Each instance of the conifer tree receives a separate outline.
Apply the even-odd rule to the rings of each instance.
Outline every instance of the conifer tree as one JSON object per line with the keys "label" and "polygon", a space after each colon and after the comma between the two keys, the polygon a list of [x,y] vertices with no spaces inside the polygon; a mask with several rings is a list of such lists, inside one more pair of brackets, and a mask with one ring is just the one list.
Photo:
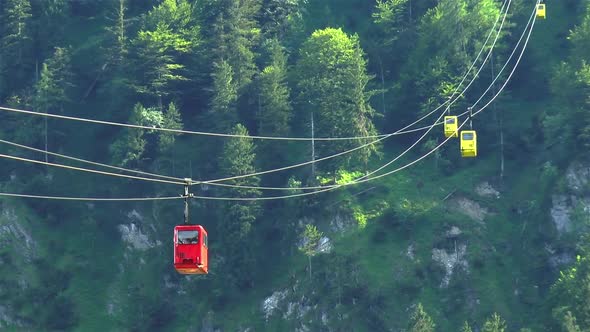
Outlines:
{"label": "conifer tree", "polygon": [[[62,111],[65,103],[68,101],[68,90],[72,85],[71,81],[72,75],[70,68],[70,53],[69,49],[57,47],[51,59],[50,58],[43,64],[39,81],[35,84],[35,96],[33,101],[34,107],[36,111],[46,113],[57,110]],[[49,132],[48,123],[48,117],[41,120],[43,123],[44,143],[46,152],[48,149]],[[47,162],[47,155],[44,156]],[[37,126],[42,126],[39,122]]]}
{"label": "conifer tree", "polygon": [[[168,107],[168,108],[163,114],[163,118],[162,125],[164,128],[175,129],[179,130],[183,129],[183,125],[180,113],[177,108],[175,104],[171,102]],[[161,152],[167,152],[174,145],[177,134],[168,132],[158,132],[158,150]]]}
{"label": "conifer tree", "polygon": [[215,70],[213,74],[213,97],[210,104],[210,111],[214,129],[220,132],[228,132],[237,122],[238,116],[236,107],[237,97],[237,87],[234,78],[234,73],[230,64],[226,61],[222,61],[215,65]]}
{"label": "conifer tree", "polygon": [[317,228],[315,225],[307,224],[303,236],[306,242],[300,249],[308,258],[308,264],[309,274],[310,280],[312,276],[311,257],[317,253],[318,247],[320,240],[323,235]]}
{"label": "conifer tree", "polygon": [[506,330],[506,322],[496,313],[494,313],[484,324],[483,329],[482,327],[482,332],[505,332]]}
{"label": "conifer tree", "polygon": [[3,99],[8,92],[18,90],[22,85],[27,77],[32,77],[31,54],[32,47],[31,28],[31,5],[29,0],[6,0],[3,6],[3,10],[0,14],[0,99]]}
{"label": "conifer tree", "polygon": [[[137,165],[140,161],[145,151],[147,142],[144,136],[146,131],[140,129],[124,128],[120,136],[109,148],[114,164],[126,166],[129,165]],[[147,110],[138,102],[134,107],[128,123],[138,125],[143,125],[143,113]]]}
{"label": "conifer tree", "polygon": [[[223,204],[220,217],[219,233],[223,235],[223,250],[226,256],[226,267],[233,277],[232,283],[237,286],[249,286],[254,272],[253,267],[255,260],[252,254],[252,245],[248,240],[255,222],[261,213],[261,205],[255,201],[241,201],[235,202],[229,201]],[[219,167],[222,176],[234,176],[254,173],[256,170],[254,166],[256,156],[254,144],[250,138],[232,138],[225,142],[219,162]],[[221,191],[225,197],[249,197],[254,198],[260,196],[260,191],[256,189],[234,188],[228,188]],[[257,176],[253,176],[224,182],[231,185],[254,186],[259,185],[260,181]],[[249,135],[247,130],[242,124],[237,124],[230,133],[238,135]]]}
{"label": "conifer tree", "polygon": [[244,88],[251,82],[256,70],[254,47],[258,42],[260,35],[260,30],[256,18],[260,10],[260,0],[205,0],[199,8],[201,21],[204,30],[203,35],[207,37],[208,50],[213,50],[209,56],[211,62],[219,62],[226,61],[233,68],[237,91],[241,94]]}
{"label": "conifer tree", "polygon": [[[292,115],[292,108],[290,102],[290,90],[287,85],[286,78],[287,73],[286,64],[286,57],[283,49],[277,40],[272,40],[268,42],[268,46],[271,56],[270,64],[264,68],[258,77],[258,108],[256,116],[258,121],[258,134],[265,136],[288,136],[290,132],[290,122]],[[261,147],[263,151],[263,155],[269,155],[273,157],[266,160],[270,168],[284,163],[285,156],[287,149],[271,142],[266,142]]]}
{"label": "conifer tree", "polygon": [[[357,35],[349,36],[340,29],[327,28],[315,31],[303,45],[300,51],[300,58],[297,64],[296,70],[298,78],[299,99],[303,118],[308,119],[312,111],[316,116],[316,131],[326,137],[367,136],[375,135],[376,131],[372,121],[375,112],[368,102],[374,91],[368,91],[367,85],[372,77],[366,73],[366,61]],[[370,140],[361,140],[333,143],[326,145],[318,145],[318,151],[321,156],[331,154],[360,145]],[[353,155],[349,155],[348,159],[364,165],[376,150],[376,146],[370,146]]]}
{"label": "conifer tree", "polygon": [[435,325],[432,319],[425,311],[421,303],[418,303],[413,313],[410,318],[410,322],[408,332],[434,332]]}
{"label": "conifer tree", "polygon": [[174,83],[190,80],[189,79],[182,59],[192,53],[199,43],[199,27],[193,17],[193,6],[186,0],[165,0],[158,6],[153,8],[146,16],[144,20],[144,25],[133,42],[133,46],[136,52],[134,65],[136,69],[136,81],[133,86],[137,92],[155,98],[159,107],[163,109],[163,98],[177,92],[172,88]]}

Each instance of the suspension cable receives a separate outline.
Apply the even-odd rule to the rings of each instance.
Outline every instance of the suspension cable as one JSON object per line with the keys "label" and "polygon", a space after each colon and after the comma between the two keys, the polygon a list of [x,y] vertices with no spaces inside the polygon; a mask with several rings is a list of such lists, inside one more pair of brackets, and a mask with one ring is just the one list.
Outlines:
{"label": "suspension cable", "polygon": [[0,143],[2,143],[25,149],[50,155],[79,162],[112,169],[128,172],[156,177],[166,179],[182,182],[184,180],[181,178],[174,177],[152,173],[129,169],[96,162],[61,154],[43,150],[24,145],[19,144],[12,142],[0,139]]}
{"label": "suspension cable", "polygon": [[[370,142],[346,151],[308,162],[298,164],[276,169],[227,178],[204,181],[195,181],[191,184],[207,184],[217,186],[249,189],[272,190],[287,190],[318,189],[327,188],[331,186],[295,187],[270,187],[254,186],[236,185],[216,183],[229,180],[281,171],[288,169],[302,166],[336,157],[366,147],[391,136],[391,133],[374,142]],[[448,111],[451,105],[455,103],[471,85],[484,67],[497,41],[505,21],[511,2],[511,0],[506,0],[502,6],[500,13],[505,12],[502,21],[495,38],[485,59],[473,78],[462,92],[453,100],[451,100],[470,72],[481,55],[490,37],[495,30],[495,27],[501,15],[499,15],[476,58],[447,102],[438,107],[436,110],[440,109],[443,105],[448,104],[446,110]],[[174,180],[180,183],[184,179],[128,169],[95,162],[46,151],[26,146],[3,140],[0,140],[0,143],[3,143],[34,151],[40,152],[68,159],[118,170]],[[426,133],[419,138],[416,142],[391,162],[396,161],[408,152],[424,138],[438,122],[442,116],[440,116],[433,125],[422,127],[427,129]],[[380,168],[362,177],[365,178],[373,174],[383,168]],[[412,125],[409,125],[399,130],[393,134],[396,134]],[[417,121],[419,121],[433,113],[431,112]],[[509,1],[505,11],[506,1]]]}
{"label": "suspension cable", "polygon": [[127,198],[108,198],[86,197],[72,197],[54,196],[32,195],[25,194],[7,193],[0,193],[0,196],[11,197],[30,198],[43,199],[56,200],[79,201],[109,201],[113,202],[120,201],[146,201],[169,200],[175,200],[182,199],[184,198],[179,196],[163,197]]}
{"label": "suspension cable", "polygon": [[[394,135],[406,134],[402,131],[421,121],[428,116],[449,103],[448,100],[434,110],[413,123],[394,133],[388,134],[360,136],[344,137],[319,137],[315,138],[303,137],[286,137],[264,136],[256,136],[209,132],[197,131],[159,127],[139,125],[77,117],[46,113],[42,113],[0,106],[0,110],[39,116],[84,122],[98,124],[157,131],[180,134],[187,134],[220,137],[245,138],[271,140],[302,141],[311,141],[309,140],[321,141],[361,140],[371,138],[385,138]],[[493,32],[498,20],[501,15],[499,15],[478,55],[463,78],[461,83],[465,80],[474,66],[485,47],[485,44]],[[453,95],[459,90],[460,84],[453,93]],[[502,9],[506,5],[506,0],[503,1]]]}
{"label": "suspension cable", "polygon": [[79,171],[111,176],[116,177],[120,177],[139,180],[171,184],[182,185],[185,183],[179,182],[166,180],[149,178],[127,175],[108,172],[100,171],[71,166],[60,164],[52,163],[24,158],[8,155],[0,154],[0,158],[3,158],[32,163],[45,165],[49,166],[62,168]]}
{"label": "suspension cable", "polygon": [[[393,170],[374,177],[357,180],[316,191],[289,195],[269,197],[252,197],[242,198],[195,196],[194,197],[199,199],[212,200],[239,201],[252,201],[273,200],[306,196],[328,191],[334,190],[338,188],[366,182],[390,175],[409,167],[425,158],[436,151],[449,141],[453,137],[448,137],[434,148],[415,160],[403,166],[397,168]],[[478,114],[490,105],[504,89],[514,73],[521,60],[531,35],[536,19],[533,18],[527,38],[513,69],[504,83],[490,101],[475,113],[474,115]],[[53,199],[61,199],[84,200],[86,198],[59,197],[27,195],[4,193],[0,193],[0,196],[27,197]],[[185,197],[162,197],[156,199],[181,199]],[[89,198],[86,200],[126,200],[124,199],[93,199]],[[156,198],[140,198],[136,200],[153,200]],[[0,157],[6,157],[18,159],[25,159],[2,155],[0,153]],[[467,122],[463,122],[458,128],[459,131]],[[114,175],[120,176],[118,173]]]}
{"label": "suspension cable", "polygon": [[[362,183],[371,181],[393,174],[411,166],[422,160],[439,149],[453,137],[448,137],[435,147],[422,156],[407,164],[385,173],[373,177],[356,180],[346,183],[327,187],[327,188],[310,192],[300,193],[290,195],[267,197],[232,198],[224,197],[216,197],[196,196],[196,198],[212,200],[248,201],[271,200],[290,198],[301,197],[334,190],[339,188]],[[486,109],[499,95],[504,89],[512,77],[521,60],[533,30],[536,19],[534,17],[531,24],[530,19],[525,28],[526,32],[528,29],[528,35],[518,58],[513,69],[504,83],[490,101],[476,112],[473,114],[475,115]],[[456,128],[459,130],[468,123],[464,122]],[[392,162],[387,163],[391,164]]]}

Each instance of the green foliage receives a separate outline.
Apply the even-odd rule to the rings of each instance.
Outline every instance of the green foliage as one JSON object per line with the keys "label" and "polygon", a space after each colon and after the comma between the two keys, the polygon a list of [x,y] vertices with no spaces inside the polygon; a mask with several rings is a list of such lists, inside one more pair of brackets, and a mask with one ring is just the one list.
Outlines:
{"label": "green foliage", "polygon": [[0,100],[4,98],[8,92],[17,90],[23,84],[26,77],[30,75],[31,64],[29,56],[32,49],[31,30],[31,19],[32,17],[30,0],[6,0],[0,10],[0,59]]}
{"label": "green foliage", "polygon": [[305,228],[303,236],[304,240],[304,244],[300,247],[300,251],[302,251],[308,258],[308,264],[309,274],[310,280],[312,276],[311,257],[316,255],[318,251],[319,242],[323,235],[323,233],[318,230],[316,226],[311,224],[307,224]]}
{"label": "green foliage", "polygon": [[581,23],[572,30],[568,38],[572,47],[569,61],[560,63],[555,69],[550,82],[551,90],[558,100],[560,106],[558,111],[547,114],[544,123],[548,146],[559,144],[573,145],[577,147],[576,152],[587,155],[587,149],[590,145],[590,116],[588,111],[590,107],[590,100],[588,96],[590,92],[590,58],[589,54],[590,45],[587,41],[590,36],[590,5],[586,5],[586,11]]}
{"label": "green foliage", "polygon": [[[171,102],[168,107],[167,111],[163,115],[162,123],[162,127],[172,129],[183,130],[183,125],[180,113],[177,108],[175,104]],[[159,132],[158,141],[158,150],[161,152],[166,152],[170,150],[173,146],[175,142],[176,137],[178,134],[166,132]]]}
{"label": "green foliage", "polygon": [[281,40],[287,40],[295,34],[297,34],[303,30],[303,23],[302,12],[305,4],[305,0],[264,0],[261,8],[265,8],[262,12],[262,30],[264,35]]}
{"label": "green foliage", "polygon": [[69,49],[56,47],[52,57],[45,62],[42,67],[40,78],[35,87],[35,96],[34,103],[36,111],[45,112],[62,108],[64,103],[68,100],[67,91],[72,85],[71,81],[72,79],[70,53]]}
{"label": "green foliage", "polygon": [[409,8],[408,4],[408,0],[377,0],[376,9],[376,13],[373,13],[374,22],[382,27],[386,36],[385,43],[392,43],[397,40],[400,36],[408,27],[410,19],[409,13],[407,12]]}
{"label": "green foliage", "polygon": [[256,71],[254,47],[257,43],[260,36],[260,29],[255,18],[260,9],[260,0],[224,0],[220,1],[206,0],[201,3],[200,9],[200,16],[204,30],[203,35],[207,37],[210,61],[217,63],[225,60],[233,68],[236,86],[238,91],[242,91],[244,87],[248,85]]}
{"label": "green foliage", "polygon": [[220,132],[228,132],[237,122],[237,118],[238,118],[236,106],[237,100],[237,87],[235,82],[233,69],[229,63],[225,61],[222,61],[215,65],[215,69],[213,75],[213,96],[209,108],[212,115],[211,117],[214,123],[214,128]]}
{"label": "green foliage", "polygon": [[132,85],[137,92],[156,98],[160,107],[162,107],[162,98],[174,92],[172,88],[173,83],[189,80],[185,68],[185,64],[181,62],[182,58],[194,51],[199,44],[199,27],[191,16],[193,11],[192,5],[187,0],[166,0],[150,11],[145,18],[144,27],[133,41],[133,47],[136,51],[136,59],[135,64],[137,72],[136,82]]}
{"label": "green foliage", "polygon": [[345,169],[339,168],[335,173],[333,177],[329,173],[325,176],[319,175],[316,176],[316,180],[322,185],[334,184],[339,185],[343,185],[351,183],[356,179],[362,176],[364,174],[360,171],[349,171]]}
{"label": "green foliage", "polygon": [[582,61],[587,60],[590,54],[590,5],[586,3],[586,8],[580,24],[575,27],[571,32],[568,38],[570,40],[572,47],[571,55],[575,65],[580,65]]}
{"label": "green foliage", "polygon": [[[300,58],[297,63],[296,69],[298,80],[299,98],[302,110],[307,118],[311,111],[317,115],[317,131],[328,137],[361,136],[375,135],[376,131],[372,121],[375,112],[368,102],[374,92],[366,88],[372,77],[366,73],[366,61],[357,35],[349,36],[340,29],[327,28],[315,31],[308,40],[304,42],[300,50]],[[370,141],[361,139],[350,142],[332,142],[328,145],[319,145],[318,150],[319,154],[326,155],[361,145]],[[346,162],[354,161],[353,166],[366,165],[370,156],[377,151],[376,146],[372,145],[352,155],[347,155]]]}
{"label": "green foliage", "polygon": [[560,276],[551,289],[553,300],[555,304],[553,311],[553,316],[556,321],[563,325],[566,331],[579,329],[586,330],[590,328],[590,297],[587,295],[590,294],[590,261],[587,256],[587,244],[583,241],[583,254],[577,256],[576,261],[570,268],[560,272]]}
{"label": "green foliage", "polygon": [[435,328],[435,324],[432,319],[425,311],[421,303],[418,303],[413,313],[410,318],[408,329],[409,332],[434,332]]}
{"label": "green foliage", "polygon": [[107,35],[107,42],[106,46],[109,59],[114,64],[118,66],[122,65],[128,56],[129,38],[127,34],[128,26],[128,21],[126,18],[127,11],[126,0],[114,0],[113,13],[111,19],[112,25],[106,27]]}
{"label": "green foliage", "polygon": [[[114,163],[120,165],[126,165],[137,164],[141,159],[146,147],[147,142],[143,135],[145,135],[143,130],[128,128],[122,129],[122,134],[109,148]],[[146,110],[141,104],[137,103],[134,107],[131,115],[129,121],[130,124],[139,125],[143,125],[143,115],[147,113],[153,113]]]}
{"label": "green foliage", "polygon": [[569,310],[567,312],[564,317],[562,323],[564,332],[582,332],[582,331],[576,322],[576,319]]}
{"label": "green foliage", "polygon": [[461,329],[461,332],[472,332],[472,330],[469,324],[467,323],[469,322],[464,322],[464,323]]}
{"label": "green foliage", "polygon": [[269,65],[263,69],[258,78],[259,84],[259,106],[257,114],[259,134],[269,136],[287,136],[290,130],[289,124],[292,108],[289,101],[290,91],[286,81],[287,70],[286,66],[287,60],[283,47],[279,44],[278,40],[272,40],[267,43],[269,49],[271,61]]}
{"label": "green foliage", "polygon": [[363,212],[361,208],[355,206],[353,209],[353,216],[356,221],[357,221],[359,228],[361,228],[361,229],[366,227],[368,220],[368,216]]}
{"label": "green foliage", "polygon": [[[224,203],[220,212],[219,231],[224,245],[223,252],[227,255],[226,267],[235,286],[246,286],[251,283],[254,270],[255,259],[252,254],[252,247],[250,239],[253,225],[261,213],[261,205],[255,201],[245,201],[233,202],[229,201]],[[255,151],[255,146],[250,138],[233,138],[225,142],[219,162],[220,176],[237,176],[256,172],[254,164],[256,156]],[[227,197],[244,198],[248,197],[253,198],[260,196],[260,191],[256,189],[242,188],[228,188],[220,192]],[[256,176],[235,179],[225,182],[227,184],[241,186],[258,186],[261,180]],[[238,135],[249,135],[247,130],[242,124],[237,124],[230,133]]]}
{"label": "green foliage", "polygon": [[506,330],[506,322],[496,313],[494,313],[484,324],[482,330],[482,332],[505,332]]}

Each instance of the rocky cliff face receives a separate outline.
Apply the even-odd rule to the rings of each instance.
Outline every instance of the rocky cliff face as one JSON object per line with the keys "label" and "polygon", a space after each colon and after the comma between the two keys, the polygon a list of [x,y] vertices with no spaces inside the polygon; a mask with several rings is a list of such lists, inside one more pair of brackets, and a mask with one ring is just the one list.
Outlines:
{"label": "rocky cliff face", "polygon": [[[0,294],[10,291],[24,292],[29,286],[31,282],[23,267],[30,263],[37,257],[38,249],[38,245],[34,238],[26,220],[18,216],[14,208],[6,205],[0,205],[0,270],[3,276],[0,280]],[[11,303],[0,303],[0,330],[5,329],[13,329],[27,328],[26,323],[20,320],[15,313]]]}

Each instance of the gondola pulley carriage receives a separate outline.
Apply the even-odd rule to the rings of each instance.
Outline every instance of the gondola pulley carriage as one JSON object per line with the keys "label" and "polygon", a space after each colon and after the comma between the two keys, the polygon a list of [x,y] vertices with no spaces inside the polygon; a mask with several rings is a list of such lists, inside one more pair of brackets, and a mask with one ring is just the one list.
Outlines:
{"label": "gondola pulley carriage", "polygon": [[200,225],[189,224],[189,213],[188,200],[194,196],[189,191],[189,187],[192,183],[192,179],[185,179],[185,187],[183,196],[185,199],[184,224],[175,226],[173,239],[174,247],[174,267],[179,274],[208,274],[208,234],[204,227]]}

